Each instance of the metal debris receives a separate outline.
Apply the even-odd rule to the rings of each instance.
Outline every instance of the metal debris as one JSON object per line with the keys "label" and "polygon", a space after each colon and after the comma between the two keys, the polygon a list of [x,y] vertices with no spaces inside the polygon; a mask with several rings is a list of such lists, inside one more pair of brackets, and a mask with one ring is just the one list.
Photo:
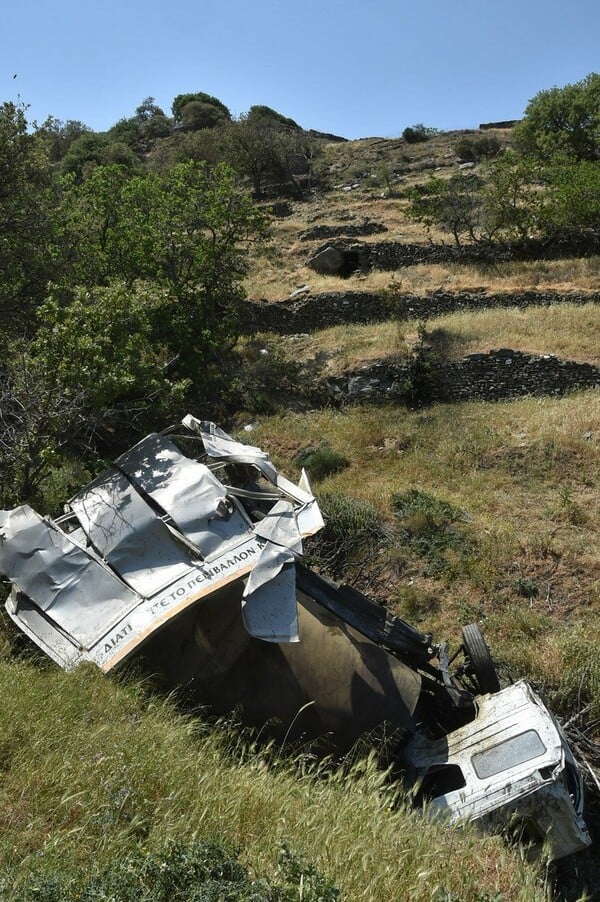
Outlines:
{"label": "metal debris", "polygon": [[476,623],[463,628],[461,655],[450,658],[447,642],[437,643],[349,586],[338,586],[302,564],[303,539],[322,528],[323,519],[305,472],[297,486],[281,475],[262,449],[237,442],[215,425],[188,415],[179,426],[146,437],[71,499],[59,520],[42,517],[27,505],[0,513],[0,569],[13,583],[5,608],[18,627],[67,671],[88,660],[107,672],[134,656],[169,688],[185,686],[193,700],[222,713],[236,708],[248,723],[268,724],[287,741],[321,737],[339,751],[350,748],[362,734],[385,731],[388,744],[428,812],[455,822],[469,817],[493,829],[518,827],[529,836],[545,842],[551,858],[560,858],[590,844],[582,815],[583,783],[564,735],[537,695],[523,682],[501,690],[492,657]]}

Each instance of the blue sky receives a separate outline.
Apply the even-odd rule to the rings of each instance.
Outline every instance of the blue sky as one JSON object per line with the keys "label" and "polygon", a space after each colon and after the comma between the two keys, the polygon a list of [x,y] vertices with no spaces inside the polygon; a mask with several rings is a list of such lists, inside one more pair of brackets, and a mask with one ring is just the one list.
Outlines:
{"label": "blue sky", "polygon": [[2,0],[1,18],[4,34],[0,56],[0,101],[19,99],[29,105],[29,118],[42,122],[49,113],[62,120],[77,119],[99,131],[132,114],[141,101],[151,95],[167,113],[176,94],[202,90],[219,98],[238,116],[254,104],[267,104],[307,127],[351,137],[398,136],[405,126],[420,123],[445,130],[476,127],[481,121],[520,118],[528,100],[541,89],[576,81],[600,68],[600,0],[410,0],[295,0],[102,0]]}

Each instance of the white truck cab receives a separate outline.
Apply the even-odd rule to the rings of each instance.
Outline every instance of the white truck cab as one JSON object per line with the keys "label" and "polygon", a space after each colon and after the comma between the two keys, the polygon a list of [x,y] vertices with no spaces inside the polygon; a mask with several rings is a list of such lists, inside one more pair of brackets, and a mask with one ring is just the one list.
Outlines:
{"label": "white truck cab", "polygon": [[536,843],[543,843],[551,860],[559,859],[587,847],[591,841],[583,819],[583,783],[569,747],[559,726],[541,700],[526,682],[520,681],[496,693],[476,697],[476,719],[440,739],[432,740],[418,732],[404,751],[412,779],[416,778],[417,794],[431,816],[445,814],[451,824],[463,820],[476,820],[487,826],[512,830]]}

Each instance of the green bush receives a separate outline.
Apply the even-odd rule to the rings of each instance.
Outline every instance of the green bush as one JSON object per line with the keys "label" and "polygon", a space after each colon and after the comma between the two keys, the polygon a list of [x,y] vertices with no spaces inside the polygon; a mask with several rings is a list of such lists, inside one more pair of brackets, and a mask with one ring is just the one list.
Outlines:
{"label": "green bush", "polygon": [[527,105],[523,119],[515,126],[514,137],[517,148],[522,152],[547,160],[557,155],[576,160],[598,161],[600,154],[600,74],[591,73],[583,79],[576,83],[540,91]]}
{"label": "green bush", "polygon": [[435,496],[417,489],[411,489],[405,492],[392,495],[393,511],[399,522],[397,536],[413,553],[427,561],[427,575],[438,575],[455,576],[458,570],[464,568],[475,546],[475,540],[469,533],[465,525],[467,518],[465,512]]}
{"label": "green bush", "polygon": [[289,409],[294,398],[302,396],[306,388],[305,381],[300,378],[301,365],[293,360],[279,347],[267,339],[257,338],[244,342],[236,354],[235,362],[236,370],[235,375],[231,382],[231,405],[255,415],[271,415],[282,407]]}
{"label": "green bush", "polygon": [[468,161],[477,162],[483,158],[495,157],[499,152],[501,148],[501,144],[498,138],[493,135],[484,135],[482,136],[465,136],[459,140],[455,146],[455,152],[462,161]]}
{"label": "green bush", "polygon": [[426,142],[437,133],[436,129],[428,127],[421,123],[411,126],[406,127],[403,131],[402,136],[407,143],[415,143]]}
{"label": "green bush", "polygon": [[325,521],[325,527],[307,544],[306,557],[308,565],[328,571],[334,578],[348,578],[354,567],[364,562],[365,557],[372,559],[376,549],[387,545],[389,537],[374,506],[367,502],[355,499],[338,492],[318,493],[318,499]]}
{"label": "green bush", "polygon": [[277,885],[262,879],[251,879],[245,867],[238,861],[236,852],[218,843],[207,841],[198,841],[190,844],[171,843],[163,850],[147,854],[140,850],[114,862],[97,876],[80,878],[68,872],[58,872],[35,879],[18,888],[4,884],[2,898],[18,898],[23,902],[128,902],[289,902],[301,898],[307,902],[333,902],[340,897],[337,888],[311,865],[307,865],[284,846],[281,853]]}
{"label": "green bush", "polygon": [[316,481],[320,481],[329,476],[339,472],[349,466],[349,461],[345,456],[331,448],[328,444],[324,443],[316,448],[307,448],[300,451],[295,458],[295,462],[298,466],[306,469],[309,473],[310,477]]}

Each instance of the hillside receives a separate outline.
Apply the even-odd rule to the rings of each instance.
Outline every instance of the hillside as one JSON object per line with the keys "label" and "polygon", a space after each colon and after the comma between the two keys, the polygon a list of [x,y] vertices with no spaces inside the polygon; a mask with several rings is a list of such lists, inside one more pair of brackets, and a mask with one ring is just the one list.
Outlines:
{"label": "hillside", "polygon": [[[600,617],[600,558],[598,552],[598,500],[594,484],[600,458],[598,391],[538,395],[495,404],[475,400],[462,404],[411,407],[367,404],[258,417],[247,411],[265,445],[288,471],[301,448],[328,444],[348,460],[346,469],[322,479],[317,487],[325,494],[341,492],[373,504],[387,525],[394,524],[390,498],[415,486],[468,512],[468,534],[477,546],[477,561],[449,560],[432,578],[431,567],[394,541],[388,591],[436,632],[464,607],[486,621],[492,643],[499,641],[507,660],[529,661],[527,671],[555,645]],[[305,202],[289,204],[289,216],[273,219],[270,250],[253,264],[247,282],[249,296],[277,303],[302,286],[323,306],[358,291],[372,295],[411,296],[430,300],[436,315],[403,319],[401,311],[387,322],[341,325],[297,335],[264,334],[249,345],[271,348],[297,368],[307,382],[361,372],[372,363],[402,362],[424,343],[432,367],[499,348],[598,366],[600,260],[597,256],[484,264],[423,264],[384,271],[376,268],[344,278],[319,275],[305,265],[315,248],[327,242],[302,239],[313,225],[339,227],[341,241],[348,226],[377,223],[388,231],[349,239],[353,241],[430,246],[430,239],[443,240],[441,233],[431,235],[405,216],[403,189],[424,180],[431,170],[447,175],[456,170],[460,159],[453,149],[464,133],[446,133],[414,146],[400,140],[371,139],[330,145],[323,151],[330,178],[335,173],[337,188],[314,192]],[[557,692],[562,677],[554,650],[551,668],[536,667],[536,678]],[[470,309],[443,314],[444,303],[466,291],[477,299]],[[364,560],[360,568],[365,584],[381,577],[381,560],[377,559],[375,577]],[[391,189],[374,183],[382,165],[392,176]],[[507,306],[487,309],[486,296],[504,294]],[[511,297],[527,291],[527,305],[511,309]],[[501,146],[510,145],[510,130],[499,130],[496,135]],[[516,611],[525,621],[521,640],[513,620]],[[535,636],[534,648],[517,650]],[[577,305],[568,302],[575,291],[579,296]]]}
{"label": "hillside", "polygon": [[[600,578],[598,473],[600,469],[599,390],[569,390],[529,383],[513,400],[397,405],[362,390],[347,405],[264,414],[250,410],[237,421],[253,423],[253,435],[287,471],[310,449],[338,453],[343,465],[314,477],[325,510],[339,517],[344,497],[361,503],[378,518],[383,539],[358,533],[343,545],[342,560],[326,545],[315,554],[339,578],[344,575],[425,631],[453,636],[463,621],[479,620],[506,674],[526,676],[545,692],[556,711],[576,725],[580,751],[598,764],[600,677],[594,650],[600,631]],[[345,278],[317,274],[306,264],[312,254],[327,244],[326,237],[306,238],[316,226],[329,226],[333,246],[452,243],[449,235],[423,228],[406,217],[406,189],[423,182],[431,171],[448,179],[461,163],[453,149],[463,133],[438,135],[415,147],[400,140],[370,139],[328,146],[323,153],[333,187],[290,206],[289,216],[273,218],[271,250],[254,264],[247,283],[249,297],[277,304],[302,287],[299,304],[327,307],[330,297],[338,310],[358,291],[368,320],[369,298],[387,297],[421,301],[421,320],[398,313],[384,322],[300,328],[301,335],[258,335],[253,344],[283,356],[309,385],[314,380],[380,380],[382,366],[398,366],[423,349],[432,372],[446,363],[504,348],[508,365],[518,354],[598,365],[600,258],[595,254],[485,263],[423,263],[390,269],[367,268]],[[466,293],[474,300],[469,309],[444,314],[444,307]],[[590,779],[590,820],[597,827],[597,784]],[[486,297],[504,295],[507,305],[487,309]],[[352,234],[365,225],[386,227],[372,234]],[[502,146],[510,144],[509,130],[496,133]],[[525,293],[524,305],[511,309],[512,298]],[[406,501],[415,491],[421,500],[411,508]],[[447,502],[455,514],[441,512]],[[600,385],[597,370],[591,384]]]}
{"label": "hillside", "polygon": [[[395,243],[428,246],[431,242],[452,244],[452,236],[435,228],[428,230],[406,216],[407,190],[424,183],[431,174],[447,179],[461,170],[460,142],[492,138],[501,150],[511,147],[511,132],[507,129],[443,133],[421,143],[409,144],[403,139],[369,138],[325,145],[317,164],[319,173],[330,187],[327,191],[316,189],[300,202],[283,203],[280,216],[277,205],[271,222],[272,240],[268,252],[254,263],[246,284],[249,297],[278,300],[307,284],[313,292],[341,290],[378,291],[389,288],[420,294],[442,289],[457,290],[485,289],[503,291],[536,288],[549,288],[560,291],[600,289],[600,274],[597,256],[565,259],[497,262],[491,267],[462,264],[429,266],[425,264],[408,266],[396,271],[375,270],[342,279],[324,278],[305,266],[312,253],[326,242],[324,238],[310,238],[311,230],[327,228],[338,233],[338,239],[350,243]],[[382,228],[370,234],[359,234],[365,226]],[[483,161],[467,171],[478,173]]]}
{"label": "hillside", "polygon": [[[9,123],[29,149],[1,213],[15,233],[0,286],[4,357],[0,443],[0,487],[5,508],[27,502],[50,514],[129,444],[191,410],[266,450],[280,470],[294,479],[306,466],[328,523],[322,533],[305,544],[308,561],[325,574],[353,585],[456,651],[463,623],[480,622],[505,680],[530,679],[563,722],[584,769],[589,791],[588,822],[596,843],[600,832],[600,663],[600,575],[598,474],[600,470],[600,263],[594,207],[578,233],[567,214],[564,167],[528,180],[501,238],[488,238],[489,198],[479,194],[466,227],[414,215],[434,176],[437,194],[458,175],[483,192],[515,141],[510,128],[428,134],[425,141],[375,137],[351,142],[307,137],[294,122],[267,110],[292,164],[274,163],[267,173],[219,166],[247,119],[185,130],[151,105],[104,136],[84,133],[55,158],[46,157],[49,134],[30,135],[13,105],[0,121],[0,147]],[[216,725],[186,708],[184,695],[167,701],[135,671],[113,681],[85,669],[67,677],[37,655],[2,615],[0,678],[6,700],[0,753],[3,837],[0,846],[0,888],[46,902],[102,897],[92,884],[113,889],[125,875],[201,867],[194,842],[214,839],[241,880],[266,881],[276,887],[230,898],[333,899],[335,883],[345,899],[502,900],[577,899],[583,884],[593,893],[600,885],[597,856],[583,854],[565,877],[524,862],[522,853],[492,838],[422,822],[371,762],[338,772],[315,767],[311,748],[292,761],[228,723]],[[345,276],[319,273],[308,262],[330,245],[348,257]],[[519,215],[531,204],[540,231],[531,236]],[[205,102],[196,100],[187,117],[206,118]],[[490,156],[465,161],[472,149],[487,146]],[[556,187],[554,208],[537,202]],[[162,128],[158,137],[144,130],[154,119]]]}

